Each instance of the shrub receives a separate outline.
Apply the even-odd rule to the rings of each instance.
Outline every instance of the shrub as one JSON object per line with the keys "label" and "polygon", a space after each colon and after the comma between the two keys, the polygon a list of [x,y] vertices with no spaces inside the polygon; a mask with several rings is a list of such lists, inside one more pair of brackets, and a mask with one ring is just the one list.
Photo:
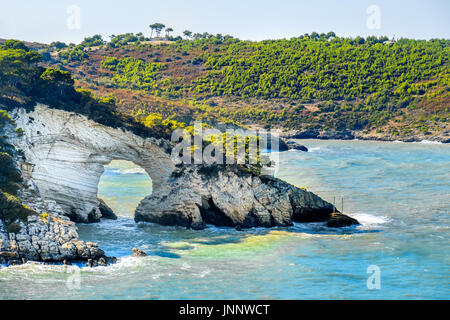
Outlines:
{"label": "shrub", "polygon": [[20,200],[12,195],[7,193],[0,190],[0,220],[2,220],[8,232],[14,232],[16,233],[20,231],[19,221],[26,223],[29,216],[37,214],[28,207],[23,205]]}

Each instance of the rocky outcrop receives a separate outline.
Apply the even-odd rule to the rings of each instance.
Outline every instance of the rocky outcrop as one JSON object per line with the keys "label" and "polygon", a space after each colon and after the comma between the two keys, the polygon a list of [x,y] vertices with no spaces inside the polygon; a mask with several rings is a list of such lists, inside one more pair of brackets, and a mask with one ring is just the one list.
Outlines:
{"label": "rocky outcrop", "polygon": [[[281,138],[278,136],[273,136],[269,133],[262,136],[262,143],[261,148],[264,150],[270,151],[283,152],[291,150],[297,150],[301,151],[308,152],[308,149],[304,146],[297,142],[296,141],[283,138]],[[275,141],[275,145],[271,145],[274,143]]]}
{"label": "rocky outcrop", "polygon": [[133,248],[132,251],[133,252],[132,256],[135,257],[144,257],[148,255],[143,251],[136,248]]}
{"label": "rocky outcrop", "polygon": [[431,141],[445,143],[450,143],[450,130],[443,130],[441,133],[427,134],[422,133],[417,130],[408,134],[399,135],[398,132],[379,132],[376,130],[369,131],[353,130],[344,130],[340,131],[334,130],[320,130],[316,129],[294,130],[287,130],[287,129],[280,133],[280,136],[285,139],[302,139],[343,140],[351,140],[355,139],[362,140],[385,141],[419,142],[424,141]]}
{"label": "rocky outcrop", "polygon": [[322,139],[326,140],[330,139],[343,140],[350,140],[355,139],[353,132],[346,130],[347,131],[325,130],[310,129],[306,130],[293,130],[284,132],[279,135],[282,137],[288,139]]}
{"label": "rocky outcrop", "polygon": [[170,188],[156,192],[142,201],[136,210],[135,220],[152,222],[165,225],[178,225],[196,229],[203,229],[208,224],[240,228],[285,226],[289,226],[296,222],[309,222],[328,221],[336,209],[329,203],[312,193],[298,188],[278,179],[259,176],[243,168],[227,166],[192,166],[179,168],[173,174],[169,182]]}
{"label": "rocky outcrop", "polygon": [[97,260],[101,258],[105,259],[105,253],[94,243],[79,241],[75,223],[70,221],[68,217],[61,216],[48,215],[36,215],[28,217],[27,223],[21,222],[21,230],[17,233],[9,233],[3,228],[3,224],[0,220],[0,264],[13,264],[31,261],[55,262],[72,261],[87,261],[87,259],[93,259]]}
{"label": "rocky outcrop", "polygon": [[46,200],[39,198],[36,187],[31,180],[25,180],[24,189],[20,191],[20,197],[23,203],[33,214],[27,217],[26,221],[19,221],[20,228],[15,232],[8,232],[4,222],[0,218],[0,264],[18,264],[30,261],[49,262],[62,262],[67,265],[73,262],[85,262],[89,260],[96,261],[104,261],[106,264],[114,262],[114,258],[106,257],[104,252],[100,249],[96,243],[84,242],[78,239],[77,227],[68,217],[64,216],[64,210],[53,200]]}
{"label": "rocky outcrop", "polygon": [[104,219],[117,220],[117,216],[116,215],[110,207],[101,199],[99,199],[99,208],[101,215],[102,218]]}
{"label": "rocky outcrop", "polygon": [[308,148],[305,146],[301,144],[296,141],[292,140],[287,140],[286,143],[287,147],[288,145],[289,150],[297,150],[305,152],[308,152]]}
{"label": "rocky outcrop", "polygon": [[359,224],[357,220],[342,214],[337,213],[333,213],[327,222],[327,226],[331,228],[339,228],[347,226]]}

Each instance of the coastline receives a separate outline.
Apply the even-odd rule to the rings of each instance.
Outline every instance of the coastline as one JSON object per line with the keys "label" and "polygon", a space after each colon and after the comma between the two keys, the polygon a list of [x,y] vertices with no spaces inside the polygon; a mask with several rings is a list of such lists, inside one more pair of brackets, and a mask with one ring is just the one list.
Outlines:
{"label": "coastline", "polygon": [[308,130],[289,130],[281,128],[280,137],[284,139],[302,139],[336,140],[375,141],[395,142],[412,143],[423,143],[446,144],[450,143],[450,135],[444,136],[445,135],[431,136],[420,135],[402,136],[398,136],[383,134],[378,135],[363,133],[360,131],[330,131]]}

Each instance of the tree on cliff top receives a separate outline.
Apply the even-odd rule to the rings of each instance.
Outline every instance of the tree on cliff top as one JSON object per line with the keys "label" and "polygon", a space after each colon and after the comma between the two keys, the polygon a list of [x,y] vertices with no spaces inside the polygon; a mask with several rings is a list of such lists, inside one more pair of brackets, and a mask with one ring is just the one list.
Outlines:
{"label": "tree on cliff top", "polygon": [[170,35],[170,33],[174,31],[174,29],[169,27],[170,28],[166,28],[165,33],[166,31],[166,38],[169,39]]}
{"label": "tree on cliff top", "polygon": [[191,38],[193,33],[191,31],[187,30],[186,29],[183,33],[186,37],[186,38],[190,39],[188,38]]}
{"label": "tree on cliff top", "polygon": [[155,31],[158,38],[160,38],[160,35],[162,31],[166,26],[164,24],[160,23],[155,23],[149,26],[151,29],[152,30],[151,37],[153,37],[153,31]]}

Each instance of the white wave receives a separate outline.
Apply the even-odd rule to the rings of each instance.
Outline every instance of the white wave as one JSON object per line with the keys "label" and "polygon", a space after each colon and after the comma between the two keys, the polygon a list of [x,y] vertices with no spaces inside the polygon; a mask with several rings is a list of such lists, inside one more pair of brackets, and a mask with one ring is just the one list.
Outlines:
{"label": "white wave", "polygon": [[192,266],[187,263],[183,263],[181,267],[179,267],[183,270],[187,270],[191,268],[191,267]]}
{"label": "white wave", "polygon": [[196,276],[200,278],[203,278],[209,274],[210,274],[212,270],[208,269],[205,270],[200,272],[201,273],[195,274],[193,275]]}
{"label": "white wave", "polygon": [[427,140],[423,140],[418,142],[414,142],[412,143],[428,144],[443,144],[442,142],[436,141]]}
{"label": "white wave", "polygon": [[154,258],[152,257],[141,257],[125,256],[127,257],[122,257],[118,259],[116,263],[111,264],[107,266],[103,266],[91,267],[84,266],[81,270],[83,272],[99,274],[108,274],[120,272],[134,273],[138,272],[143,267],[150,265]]}
{"label": "white wave", "polygon": [[313,152],[321,150],[321,148],[319,147],[313,147],[308,149],[309,152]]}
{"label": "white wave", "polygon": [[120,170],[120,173],[123,174],[144,174],[147,172],[142,168],[134,168],[130,169]]}
{"label": "white wave", "polygon": [[17,265],[2,265],[2,268],[0,268],[0,272],[9,273],[15,275],[25,275],[36,274],[55,273],[53,272],[62,273],[69,273],[78,267],[74,265],[72,266],[63,265],[55,264],[46,264],[39,262],[26,262],[28,263]]}
{"label": "white wave", "polygon": [[358,220],[363,226],[374,226],[384,224],[389,222],[391,220],[387,217],[383,216],[376,216],[369,214],[361,213],[359,214],[352,214],[351,216]]}

